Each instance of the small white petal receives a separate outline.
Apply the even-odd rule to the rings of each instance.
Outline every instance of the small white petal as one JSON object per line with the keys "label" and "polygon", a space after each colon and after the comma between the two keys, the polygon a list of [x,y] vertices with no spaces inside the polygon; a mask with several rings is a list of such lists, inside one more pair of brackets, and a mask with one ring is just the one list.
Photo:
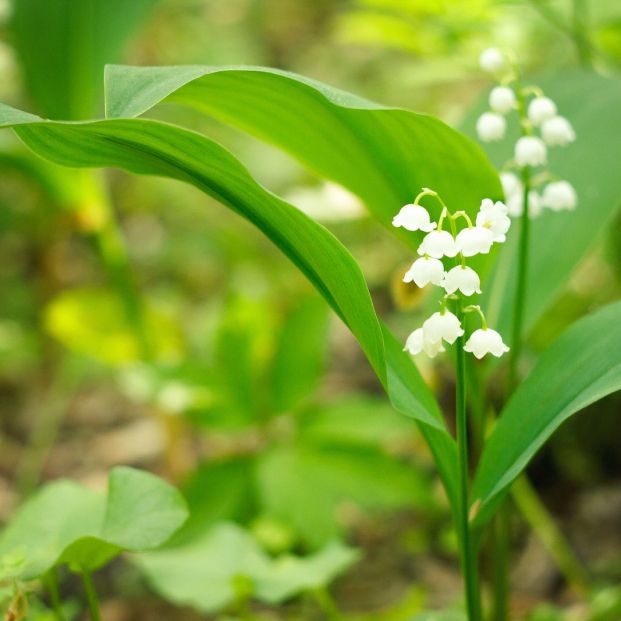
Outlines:
{"label": "small white petal", "polygon": [[503,189],[506,200],[507,199],[516,193],[521,194],[522,190],[522,184],[518,176],[513,173],[509,172],[501,172],[500,175],[500,179]]}
{"label": "small white petal", "polygon": [[393,218],[392,223],[394,227],[402,227],[410,231],[415,231],[420,230],[425,232],[429,232],[436,228],[437,224],[431,221],[430,215],[426,209],[420,205],[408,204],[403,206],[397,215]]}
{"label": "small white petal", "polygon": [[444,256],[451,257],[455,257],[458,251],[455,240],[449,232],[445,231],[432,231],[425,236],[418,249],[418,255],[427,255],[434,258],[439,259]]}
{"label": "small white petal", "polygon": [[546,97],[537,97],[530,102],[528,109],[528,117],[533,125],[538,126],[546,120],[555,116],[557,111],[556,104],[550,99]]}
{"label": "small white petal", "polygon": [[472,334],[464,346],[464,350],[474,354],[477,359],[481,359],[484,356],[489,353],[499,358],[504,353],[508,352],[509,348],[504,343],[501,336],[497,331],[489,329],[477,329]]}
{"label": "small white petal", "polygon": [[576,208],[578,200],[576,192],[572,185],[566,181],[558,181],[547,184],[543,192],[541,201],[543,206],[551,209],[555,211],[568,210],[572,210]]}
{"label": "small white petal", "polygon": [[511,88],[504,86],[497,86],[490,92],[489,101],[490,107],[493,111],[504,115],[511,111],[516,106],[516,97],[514,92]]}
{"label": "small white petal", "polygon": [[480,210],[477,215],[476,220],[477,227],[481,227],[489,229],[493,235],[493,242],[506,242],[506,234],[510,227],[511,221],[507,215],[508,209],[506,205],[500,201],[494,202],[490,199],[484,199],[481,204]]}
{"label": "small white petal", "polygon": [[546,164],[547,160],[547,151],[545,143],[540,138],[533,136],[523,136],[516,142],[514,155],[516,162],[519,166],[538,166]]}
{"label": "small white petal", "polygon": [[431,315],[423,324],[424,341],[434,343],[444,340],[452,345],[458,337],[463,335],[464,331],[461,326],[459,319],[452,313],[446,310],[443,312],[437,312]]}
{"label": "small white petal", "polygon": [[484,112],[479,118],[476,125],[476,131],[481,141],[486,142],[491,142],[501,140],[505,135],[507,124],[506,119],[501,115],[495,112]]}
{"label": "small white petal", "polygon": [[488,254],[493,243],[494,235],[490,229],[479,226],[475,226],[463,229],[458,234],[456,240],[458,251],[462,253],[466,258],[478,254]]}
{"label": "small white petal", "polygon": [[413,282],[419,287],[423,287],[430,283],[436,285],[441,285],[445,275],[444,265],[439,259],[424,256],[418,259],[414,262],[403,278],[403,282]]}
{"label": "small white petal", "polygon": [[424,333],[422,328],[418,328],[410,334],[406,341],[406,345],[403,349],[412,355],[416,355],[423,351],[431,358],[434,358],[438,353],[446,351],[441,340],[436,342],[432,342],[425,339]]}
{"label": "small white petal", "polygon": [[567,119],[561,116],[556,116],[546,120],[541,124],[541,130],[544,141],[551,146],[565,146],[575,140],[575,133],[571,125]]}
{"label": "small white petal", "polygon": [[478,275],[472,268],[465,266],[457,266],[448,271],[445,277],[443,285],[447,293],[451,294],[458,290],[465,296],[470,296],[475,293],[480,294],[480,279]]}
{"label": "small white petal", "polygon": [[480,56],[479,61],[480,66],[484,71],[495,74],[502,70],[506,65],[507,60],[505,55],[497,48],[489,48],[484,50]]}

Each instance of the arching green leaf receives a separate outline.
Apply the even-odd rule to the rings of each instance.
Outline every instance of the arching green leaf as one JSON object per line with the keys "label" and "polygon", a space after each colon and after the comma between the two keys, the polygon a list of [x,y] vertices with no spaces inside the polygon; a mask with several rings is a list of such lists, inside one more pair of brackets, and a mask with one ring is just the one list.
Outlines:
{"label": "arching green leaf", "polygon": [[538,363],[505,407],[483,451],[474,484],[472,498],[475,503],[480,503],[476,519],[476,524],[481,524],[491,516],[494,508],[511,483],[524,469],[540,447],[564,421],[590,404],[621,388],[621,301],[607,306],[573,324],[541,357]]}
{"label": "arching green leaf", "polygon": [[396,408],[400,411],[418,420],[435,456],[450,499],[454,504],[456,496],[456,446],[447,429],[436,401],[411,361],[387,330],[383,329],[376,315],[364,277],[353,258],[330,232],[256,183],[239,162],[224,148],[199,134],[154,121],[132,119],[77,123],[42,121],[33,122],[30,116],[2,105],[0,109],[0,124],[11,125],[26,144],[38,154],[60,165],[79,167],[115,166],[134,173],[165,176],[190,183],[218,200],[253,223],[277,245],[310,280],[355,335]]}

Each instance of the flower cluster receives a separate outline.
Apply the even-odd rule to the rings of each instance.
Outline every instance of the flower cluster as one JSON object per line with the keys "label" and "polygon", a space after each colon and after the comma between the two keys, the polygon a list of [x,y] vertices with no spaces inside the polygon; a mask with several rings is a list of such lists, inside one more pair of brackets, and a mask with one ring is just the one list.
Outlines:
{"label": "flower cluster", "polygon": [[[544,171],[533,179],[529,178],[526,189],[522,180],[523,174],[518,176],[511,168],[522,172],[526,169],[547,166],[547,148],[567,145],[575,140],[575,133],[569,121],[558,113],[556,104],[536,86],[522,86],[518,72],[508,56],[496,48],[489,48],[480,55],[480,67],[497,78],[500,84],[492,89],[489,98],[489,110],[479,117],[476,127],[479,138],[485,142],[499,141],[504,137],[507,129],[507,115],[514,110],[518,113],[523,133],[515,144],[513,159],[500,175],[509,215],[515,217],[522,215],[526,203],[529,217],[536,218],[545,207],[555,211],[572,210],[577,206],[577,195],[572,185],[567,181],[555,179],[548,171]],[[539,185],[544,185],[542,193],[533,188]]]}
{"label": "flower cluster", "polygon": [[[424,187],[413,203],[403,206],[392,222],[395,227],[402,227],[409,231],[421,231],[426,233],[417,251],[419,255],[402,279],[407,283],[412,282],[422,288],[429,284],[444,288],[440,311],[434,313],[417,329],[407,339],[405,350],[414,355],[424,351],[428,356],[433,357],[444,350],[444,342],[452,344],[465,333],[460,318],[446,307],[451,300],[456,302],[459,315],[470,312],[477,312],[481,319],[482,327],[471,334],[464,346],[464,350],[472,353],[479,359],[489,353],[499,357],[508,350],[499,333],[487,327],[485,317],[478,305],[463,306],[464,298],[481,293],[479,276],[474,269],[466,264],[466,259],[479,254],[487,254],[494,243],[504,243],[511,222],[507,214],[507,207],[501,202],[494,202],[490,199],[483,199],[474,224],[465,211],[450,212],[437,193]],[[433,221],[428,210],[419,203],[424,196],[434,197],[440,205],[441,212],[438,222]],[[447,270],[444,263],[444,259],[453,259],[454,266]],[[459,231],[457,224],[461,221],[466,223]],[[446,223],[451,231],[442,229]]]}

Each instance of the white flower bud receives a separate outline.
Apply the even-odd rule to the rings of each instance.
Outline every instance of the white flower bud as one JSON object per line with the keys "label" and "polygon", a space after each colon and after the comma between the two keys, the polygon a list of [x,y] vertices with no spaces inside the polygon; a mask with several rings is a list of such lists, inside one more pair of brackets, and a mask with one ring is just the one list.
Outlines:
{"label": "white flower bud", "polygon": [[403,278],[403,282],[413,282],[419,287],[423,287],[430,283],[437,285],[442,285],[445,274],[443,263],[438,259],[424,256],[418,259],[414,262]]}
{"label": "white flower bud", "polygon": [[[521,191],[510,196],[507,201],[508,214],[512,217],[521,217],[523,213],[523,192]],[[528,195],[528,203],[529,219],[535,219],[540,215],[542,210],[542,204],[540,195],[535,190],[531,190]]]}
{"label": "white flower bud", "polygon": [[505,118],[500,114],[493,112],[484,112],[479,118],[476,125],[476,131],[481,141],[486,142],[491,142],[501,140],[505,135],[507,124]]}
{"label": "white flower bud", "polygon": [[397,215],[393,218],[392,223],[394,227],[402,227],[410,231],[415,231],[420,230],[426,232],[434,230],[437,226],[436,222],[431,222],[430,216],[427,210],[420,205],[408,204],[403,206]]}
{"label": "white flower bud", "polygon": [[441,340],[432,342],[426,339],[422,328],[418,328],[410,334],[406,341],[404,350],[415,356],[423,350],[430,358],[434,358],[439,353],[445,351]]}
{"label": "white flower bud", "polygon": [[479,254],[488,254],[493,243],[493,239],[494,235],[490,229],[479,226],[475,226],[463,229],[459,232],[456,239],[457,250],[462,253],[464,257],[470,257]]}
{"label": "white flower bud", "polygon": [[472,334],[464,346],[464,350],[474,354],[477,359],[481,359],[484,356],[489,353],[497,357],[509,351],[509,347],[505,345],[500,334],[496,331],[491,329],[476,329]]}
{"label": "white flower bud", "polygon": [[476,218],[476,223],[477,227],[481,227],[489,229],[493,235],[493,242],[506,242],[506,234],[510,227],[511,221],[507,214],[508,210],[507,206],[503,203],[499,201],[494,203],[491,199],[484,199],[481,204],[480,209]]}
{"label": "white flower bud", "polygon": [[538,166],[546,164],[547,160],[547,151],[545,143],[539,138],[534,136],[523,136],[516,141],[514,157],[517,164],[522,167],[527,166]]}
{"label": "white flower bud", "polygon": [[479,64],[482,70],[493,74],[497,73],[505,67],[507,60],[503,52],[496,48],[488,48],[481,53],[479,60]]}
{"label": "white flower bud", "polygon": [[511,88],[504,86],[499,86],[492,89],[489,96],[489,103],[490,107],[493,111],[504,115],[511,111],[516,106],[516,96],[514,92]]}
{"label": "white flower bud", "polygon": [[508,199],[513,195],[517,193],[521,193],[522,189],[522,184],[518,176],[511,172],[503,172],[499,175],[504,194],[506,199]]}
{"label": "white flower bud", "polygon": [[555,116],[557,111],[556,104],[550,99],[544,96],[535,98],[531,101],[528,107],[528,118],[534,126],[538,126],[546,120]]}
{"label": "white flower bud", "polygon": [[444,279],[443,285],[447,293],[451,294],[458,290],[465,296],[470,296],[475,293],[480,294],[480,279],[478,275],[472,268],[465,266],[456,266],[447,273]]}
{"label": "white flower bud", "polygon": [[423,324],[424,340],[433,343],[443,340],[447,341],[449,344],[453,344],[458,337],[463,335],[464,331],[461,326],[459,319],[454,314],[449,311],[445,310],[446,311],[433,313]]}
{"label": "white flower bud", "polygon": [[545,142],[551,146],[565,146],[575,140],[575,133],[571,125],[567,119],[561,116],[556,116],[543,122],[541,128],[542,136]]}
{"label": "white flower bud", "polygon": [[542,205],[555,211],[568,210],[572,210],[576,208],[578,200],[576,192],[572,185],[566,181],[558,181],[547,184],[542,195]]}
{"label": "white flower bud", "polygon": [[418,249],[418,255],[427,255],[440,260],[443,256],[452,257],[456,256],[458,251],[454,237],[448,231],[430,231],[424,238]]}

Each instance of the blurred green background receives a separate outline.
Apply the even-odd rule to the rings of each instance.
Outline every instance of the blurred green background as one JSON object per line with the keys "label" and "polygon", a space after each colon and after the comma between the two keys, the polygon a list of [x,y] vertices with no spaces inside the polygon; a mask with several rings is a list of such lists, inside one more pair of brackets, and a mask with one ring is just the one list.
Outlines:
{"label": "blurred green background", "polygon": [[[412,422],[392,412],[357,344],[299,273],[252,226],[190,187],[162,179],[61,169],[33,157],[9,131],[0,135],[0,519],[7,520],[16,506],[44,481],[64,476],[101,486],[111,465],[128,464],[150,469],[179,485],[194,512],[182,535],[189,538],[223,519],[243,526],[268,553],[313,552],[338,537],[364,550],[364,559],[336,585],[335,596],[343,610],[354,617],[409,619],[424,607],[451,606],[459,601],[459,576],[449,514],[431,460]],[[607,0],[542,1],[430,0],[5,0],[0,3],[0,100],[49,118],[73,120],[102,117],[103,64],[113,62],[141,65],[228,64],[268,65],[298,72],[378,101],[433,114],[473,135],[475,112],[490,85],[476,67],[479,51],[492,45],[511,50],[529,75],[597,72],[615,79],[621,66],[621,3]],[[531,478],[576,551],[602,589],[589,600],[577,599],[539,542],[515,514],[514,609],[531,619],[620,619],[619,596],[612,587],[621,581],[621,397],[612,395],[565,425],[530,468]],[[400,274],[412,257],[407,248],[368,217],[360,201],[340,187],[319,180],[283,153],[196,113],[170,105],[157,109],[157,117],[205,132],[230,147],[258,180],[335,231],[362,265],[378,309],[403,336],[415,325],[424,296],[400,285]],[[584,311],[619,297],[621,272],[620,220],[611,207],[609,219],[529,339],[533,355]],[[157,601],[131,565],[119,564],[102,577],[105,619],[192,619],[196,613]],[[450,406],[450,365],[426,363],[421,370]],[[584,156],[618,176],[618,161],[596,145]],[[278,617],[320,614],[302,602],[264,613]],[[619,139],[619,97],[610,107],[610,133]],[[567,82],[584,98],[587,78]]]}

